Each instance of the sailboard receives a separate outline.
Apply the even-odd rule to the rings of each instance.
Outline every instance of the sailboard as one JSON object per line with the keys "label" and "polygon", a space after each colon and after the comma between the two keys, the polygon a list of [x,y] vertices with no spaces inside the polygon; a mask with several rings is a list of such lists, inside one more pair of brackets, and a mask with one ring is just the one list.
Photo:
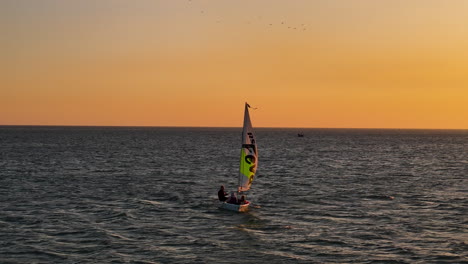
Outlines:
{"label": "sailboard", "polygon": [[[243,192],[247,191],[250,189],[255,176],[258,164],[258,154],[257,145],[251,121],[249,111],[250,105],[247,103],[245,103],[241,148],[240,159],[240,166],[238,178],[237,195],[239,199]],[[249,207],[250,203],[241,204],[229,203],[225,201],[221,203],[221,208],[234,211],[246,211]]]}

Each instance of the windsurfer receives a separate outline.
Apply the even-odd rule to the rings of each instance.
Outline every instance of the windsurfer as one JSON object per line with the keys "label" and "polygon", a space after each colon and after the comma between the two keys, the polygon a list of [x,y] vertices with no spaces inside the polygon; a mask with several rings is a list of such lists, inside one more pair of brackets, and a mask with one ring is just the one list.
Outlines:
{"label": "windsurfer", "polygon": [[224,185],[221,185],[220,190],[218,192],[218,196],[219,200],[224,202],[225,201],[227,200],[227,193],[225,192]]}

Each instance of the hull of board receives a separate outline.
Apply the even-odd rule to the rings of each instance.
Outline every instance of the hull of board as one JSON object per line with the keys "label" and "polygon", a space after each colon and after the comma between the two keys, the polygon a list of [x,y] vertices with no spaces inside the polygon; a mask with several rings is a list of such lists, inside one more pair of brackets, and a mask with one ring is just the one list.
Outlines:
{"label": "hull of board", "polygon": [[249,204],[244,204],[240,205],[223,202],[222,204],[221,202],[220,208],[233,211],[242,212],[248,210],[249,206]]}

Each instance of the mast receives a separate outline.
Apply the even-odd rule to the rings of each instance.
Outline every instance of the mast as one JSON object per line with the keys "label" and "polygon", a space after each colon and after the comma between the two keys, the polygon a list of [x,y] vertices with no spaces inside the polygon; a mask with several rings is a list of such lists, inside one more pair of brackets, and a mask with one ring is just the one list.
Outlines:
{"label": "mast", "polygon": [[[242,162],[242,153],[243,149],[241,144],[241,156],[240,167],[240,172],[238,176],[238,183],[237,192],[237,196],[239,196],[242,191],[241,192],[241,188],[242,184],[241,185],[243,175],[242,174],[241,172],[244,170],[244,162]],[[249,103],[245,102],[244,116],[242,133],[241,136],[241,143],[242,145],[244,143],[245,131],[245,127],[246,117],[248,114],[248,104]]]}

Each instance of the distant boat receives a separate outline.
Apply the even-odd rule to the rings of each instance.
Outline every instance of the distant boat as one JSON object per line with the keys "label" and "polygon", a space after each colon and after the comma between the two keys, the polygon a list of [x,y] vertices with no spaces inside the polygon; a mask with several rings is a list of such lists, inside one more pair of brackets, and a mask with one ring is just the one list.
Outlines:
{"label": "distant boat", "polygon": [[300,137],[304,137],[304,134],[302,133],[298,133],[297,136]]}
{"label": "distant boat", "polygon": [[[249,111],[250,105],[247,103],[245,103],[244,119],[242,137],[242,141],[240,159],[240,169],[238,179],[237,197],[238,199],[243,192],[249,190],[254,179],[257,167],[258,161],[258,157],[257,146],[250,118]],[[250,203],[248,202],[244,204],[235,204],[226,202],[222,202],[220,207],[224,209],[241,212],[242,211],[246,211],[249,207]]]}

